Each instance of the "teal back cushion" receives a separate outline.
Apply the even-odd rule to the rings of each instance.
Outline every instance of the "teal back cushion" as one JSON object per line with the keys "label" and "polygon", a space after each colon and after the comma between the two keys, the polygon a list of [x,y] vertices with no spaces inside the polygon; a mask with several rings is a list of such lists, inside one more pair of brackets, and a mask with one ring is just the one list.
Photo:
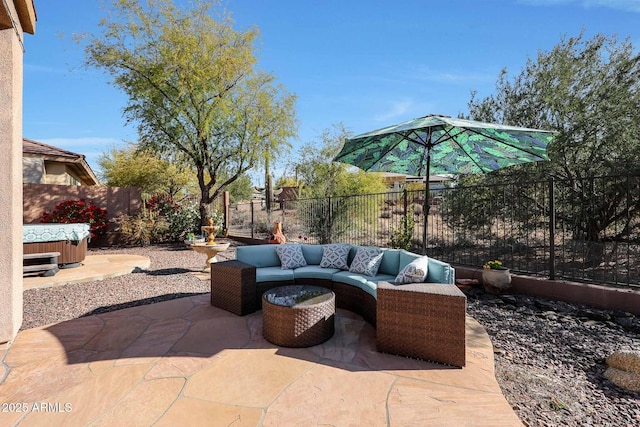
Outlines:
{"label": "teal back cushion", "polygon": [[[385,274],[396,275],[398,274],[400,258],[400,249],[396,249],[378,248],[383,250],[383,256],[378,272],[381,274]],[[357,252],[358,246],[352,246],[348,258],[348,263],[350,266]]]}
{"label": "teal back cushion", "polygon": [[416,259],[422,256],[420,255],[409,252],[405,250],[401,250],[400,252],[399,259],[399,265],[398,272],[400,271],[415,259]]}
{"label": "teal back cushion", "polygon": [[397,275],[399,271],[400,255],[400,249],[387,249],[383,248],[383,257],[377,274],[384,274]]}
{"label": "teal back cushion", "polygon": [[323,246],[319,245],[303,244],[302,247],[303,255],[305,259],[309,265],[319,265],[322,259],[323,253]]}
{"label": "teal back cushion", "polygon": [[275,249],[275,245],[268,244],[266,245],[260,245],[238,246],[236,249],[236,260],[258,267],[272,267],[281,265],[280,258],[279,258]]}

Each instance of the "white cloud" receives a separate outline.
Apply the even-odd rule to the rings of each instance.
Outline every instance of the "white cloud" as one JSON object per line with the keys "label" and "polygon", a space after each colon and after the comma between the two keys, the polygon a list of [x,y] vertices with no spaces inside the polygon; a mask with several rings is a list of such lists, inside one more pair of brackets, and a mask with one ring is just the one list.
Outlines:
{"label": "white cloud", "polygon": [[640,12],[640,0],[520,0],[520,3],[528,4],[538,6],[547,6],[560,5],[577,4],[585,8],[608,8],[632,12]]}
{"label": "white cloud", "polygon": [[374,120],[382,122],[405,115],[409,109],[413,106],[413,101],[409,99],[403,99],[403,100],[391,102],[391,104],[386,111],[378,114],[374,117]]}
{"label": "white cloud", "polygon": [[607,7],[615,9],[633,12],[640,12],[640,0],[583,0],[582,3],[585,7]]}
{"label": "white cloud", "polygon": [[28,63],[24,63],[24,70],[26,71],[42,73],[59,74],[66,74],[69,70],[62,68],[53,67],[49,66],[32,64]]}
{"label": "white cloud", "polygon": [[449,85],[452,87],[474,86],[480,84],[484,84],[495,81],[496,77],[499,73],[499,68],[493,69],[475,70],[462,72],[455,69],[434,69],[430,66],[425,64],[409,64],[404,69],[402,75],[393,77],[398,84],[416,84],[421,85],[433,83],[440,85]]}
{"label": "white cloud", "polygon": [[[43,120],[42,121],[36,120],[25,120],[24,122],[25,126],[27,123],[30,127],[41,126],[66,126],[69,124],[65,121]],[[27,139],[31,137],[28,135],[24,135]]]}
{"label": "white cloud", "polygon": [[557,5],[574,3],[577,1],[575,0],[519,0],[519,3],[528,4],[539,6],[552,5]]}
{"label": "white cloud", "polygon": [[388,107],[374,116],[373,120],[377,122],[382,122],[386,124],[391,121],[398,119],[403,120],[409,120],[429,114],[434,112],[435,105],[431,103],[420,102],[409,98],[404,98],[402,99],[388,102]]}
{"label": "white cloud", "polygon": [[84,152],[75,150],[81,149],[94,148],[99,147],[103,149],[111,148],[111,146],[122,145],[123,141],[115,138],[95,137],[79,137],[77,138],[57,138],[37,139],[37,141],[60,148],[71,151],[75,151],[81,154],[85,154]]}
{"label": "white cloud", "polygon": [[471,74],[460,74],[449,72],[429,72],[427,69],[423,74],[416,76],[419,79],[442,83],[450,82],[448,83],[468,83],[489,80],[495,80],[495,75]]}

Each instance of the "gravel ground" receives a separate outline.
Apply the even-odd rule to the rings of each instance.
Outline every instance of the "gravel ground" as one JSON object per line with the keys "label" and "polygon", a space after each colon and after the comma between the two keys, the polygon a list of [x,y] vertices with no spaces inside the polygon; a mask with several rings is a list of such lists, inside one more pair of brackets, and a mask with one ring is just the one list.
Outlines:
{"label": "gravel ground", "polygon": [[525,425],[536,426],[640,426],[640,393],[625,392],[603,377],[606,357],[618,349],[640,349],[640,319],[628,313],[599,310],[580,305],[516,295],[492,296],[478,288],[466,292],[468,299],[467,312],[486,328],[494,345],[496,377],[507,399]]}
{"label": "gravel ground", "polygon": [[[475,288],[467,291],[468,303],[467,311],[487,329],[495,348],[496,377],[507,399],[525,425],[532,426],[640,426],[640,394],[623,391],[604,378],[605,358],[617,349],[640,349],[640,319],[627,313],[591,309],[584,306],[514,295],[495,297]],[[199,271],[204,263],[203,256],[181,246],[167,246],[91,250],[90,254],[124,253],[149,256],[151,260],[150,268],[127,275],[93,282],[25,291],[23,329],[31,328],[83,316],[190,295],[209,292],[209,284],[188,273]],[[233,259],[236,243],[231,241],[230,251],[217,255],[219,259]]]}

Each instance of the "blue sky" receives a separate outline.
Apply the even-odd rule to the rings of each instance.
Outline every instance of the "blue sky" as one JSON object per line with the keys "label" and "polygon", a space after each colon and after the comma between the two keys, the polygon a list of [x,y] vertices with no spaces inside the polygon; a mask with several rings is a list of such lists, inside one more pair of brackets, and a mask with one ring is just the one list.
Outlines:
{"label": "blue sky", "polygon": [[[588,39],[596,33],[616,35],[621,39],[630,38],[636,49],[640,49],[640,0],[452,0],[448,1],[368,0],[225,0],[223,4],[232,14],[238,31],[254,25],[261,29],[257,52],[260,68],[276,75],[281,83],[299,96],[296,106],[300,137],[291,141],[293,154],[302,143],[315,141],[322,131],[340,122],[356,134],[432,113],[454,116],[466,111],[471,91],[476,90],[481,98],[492,94],[501,68],[507,68],[511,76],[516,75],[530,58],[535,58],[538,52],[551,50],[565,36],[577,36],[583,28]],[[34,0],[38,18],[35,35],[26,37],[24,63],[24,101],[23,132],[26,137],[85,155],[91,167],[98,172],[97,157],[107,150],[137,139],[134,125],[127,127],[121,113],[127,98],[110,84],[108,76],[97,70],[83,68],[83,49],[70,39],[74,33],[97,33],[99,21],[104,14],[100,0]]]}

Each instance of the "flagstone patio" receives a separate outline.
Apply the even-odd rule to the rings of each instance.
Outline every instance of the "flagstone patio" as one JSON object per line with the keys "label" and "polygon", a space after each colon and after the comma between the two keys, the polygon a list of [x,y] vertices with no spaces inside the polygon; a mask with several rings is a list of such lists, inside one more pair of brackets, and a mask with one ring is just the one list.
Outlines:
{"label": "flagstone patio", "polygon": [[[485,330],[471,317],[466,318],[467,366],[462,369],[378,353],[375,347],[375,330],[360,317],[348,311],[337,310],[335,336],[321,345],[304,349],[279,348],[263,339],[261,312],[241,317],[211,306],[208,293],[81,318],[20,332],[12,344],[4,346],[0,375],[0,402],[8,404],[0,414],[0,425],[65,425],[181,425],[288,426],[326,425],[357,426],[492,425],[518,426],[522,425],[502,394],[494,376],[493,347]],[[20,408],[29,412],[16,412]]]}

